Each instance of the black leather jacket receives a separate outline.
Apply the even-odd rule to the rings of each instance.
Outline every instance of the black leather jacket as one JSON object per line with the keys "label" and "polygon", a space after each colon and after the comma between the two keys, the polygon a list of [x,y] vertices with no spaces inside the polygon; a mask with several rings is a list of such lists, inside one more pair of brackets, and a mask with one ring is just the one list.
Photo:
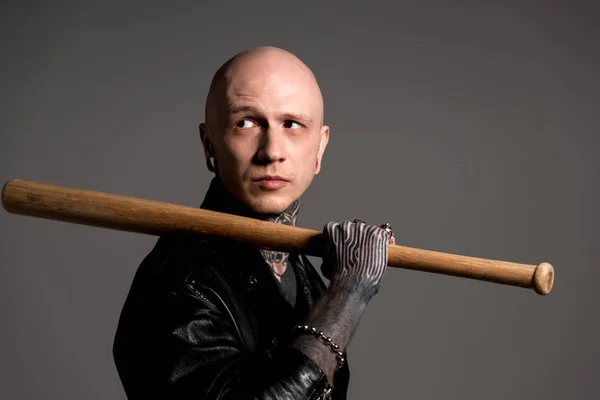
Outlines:
{"label": "black leather jacket", "polygon": [[[159,398],[164,399],[319,399],[327,380],[321,369],[301,352],[289,346],[289,330],[301,321],[325,289],[325,285],[306,257],[293,254],[289,256],[297,273],[298,295],[294,309],[280,294],[277,284],[259,251],[230,243],[204,242],[192,235],[176,234],[161,237],[139,267],[122,311],[115,338],[113,352],[118,372],[129,399]],[[336,400],[346,399],[349,371],[347,365],[336,373],[332,398]]]}

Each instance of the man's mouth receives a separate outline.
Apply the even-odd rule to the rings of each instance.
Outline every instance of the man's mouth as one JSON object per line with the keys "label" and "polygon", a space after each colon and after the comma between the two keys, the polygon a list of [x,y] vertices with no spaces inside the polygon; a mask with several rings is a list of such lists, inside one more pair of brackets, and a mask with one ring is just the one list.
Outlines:
{"label": "man's mouth", "polygon": [[283,187],[290,182],[285,178],[277,175],[265,175],[260,177],[253,179],[254,184],[255,184],[261,188],[269,190],[274,190],[279,189]]}

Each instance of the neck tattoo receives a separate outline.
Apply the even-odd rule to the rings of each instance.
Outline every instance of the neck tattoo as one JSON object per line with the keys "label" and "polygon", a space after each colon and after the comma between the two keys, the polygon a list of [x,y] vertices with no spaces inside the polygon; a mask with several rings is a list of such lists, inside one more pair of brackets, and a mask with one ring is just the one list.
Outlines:
{"label": "neck tattoo", "polygon": [[[286,253],[269,250],[261,250],[261,254],[271,269],[279,284],[289,264],[288,258],[290,254]],[[295,226],[299,210],[299,200],[295,200],[283,213],[266,218],[267,221],[293,226]]]}
{"label": "neck tattoo", "polygon": [[[293,226],[295,226],[299,210],[300,199],[293,202],[285,211],[280,214],[265,215],[265,214],[258,215],[252,212],[235,198],[223,185],[219,178],[215,177],[212,181],[204,201],[201,207],[212,210],[278,223]],[[288,259],[288,253],[266,250],[261,250],[260,252],[270,268],[278,282],[281,283],[281,280],[289,264]]]}

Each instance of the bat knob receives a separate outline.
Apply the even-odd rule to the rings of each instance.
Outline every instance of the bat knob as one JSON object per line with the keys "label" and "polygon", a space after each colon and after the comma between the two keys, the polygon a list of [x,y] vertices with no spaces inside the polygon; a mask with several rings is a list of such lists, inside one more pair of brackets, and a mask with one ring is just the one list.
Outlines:
{"label": "bat knob", "polygon": [[554,280],[554,269],[552,265],[546,262],[543,262],[535,268],[533,276],[533,285],[534,289],[538,294],[543,295],[547,295],[551,290],[553,286]]}

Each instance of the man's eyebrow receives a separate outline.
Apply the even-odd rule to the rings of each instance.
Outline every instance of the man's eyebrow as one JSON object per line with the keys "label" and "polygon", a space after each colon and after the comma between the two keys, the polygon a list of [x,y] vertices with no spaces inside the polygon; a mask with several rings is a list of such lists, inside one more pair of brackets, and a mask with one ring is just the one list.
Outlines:
{"label": "man's eyebrow", "polygon": [[233,103],[228,106],[228,109],[231,114],[235,114],[241,112],[256,112],[257,108],[251,105],[247,104],[245,104]]}
{"label": "man's eyebrow", "polygon": [[311,116],[305,113],[287,112],[286,112],[282,114],[283,119],[288,120],[298,121],[300,122],[309,123],[313,122]]}
{"label": "man's eyebrow", "polygon": [[[287,120],[292,120],[307,123],[311,123],[313,119],[309,114],[301,112],[284,112],[281,114],[281,118]],[[230,114],[235,114],[243,112],[249,112],[253,113],[260,112],[258,108],[250,104],[233,103],[229,105],[228,109]]]}

